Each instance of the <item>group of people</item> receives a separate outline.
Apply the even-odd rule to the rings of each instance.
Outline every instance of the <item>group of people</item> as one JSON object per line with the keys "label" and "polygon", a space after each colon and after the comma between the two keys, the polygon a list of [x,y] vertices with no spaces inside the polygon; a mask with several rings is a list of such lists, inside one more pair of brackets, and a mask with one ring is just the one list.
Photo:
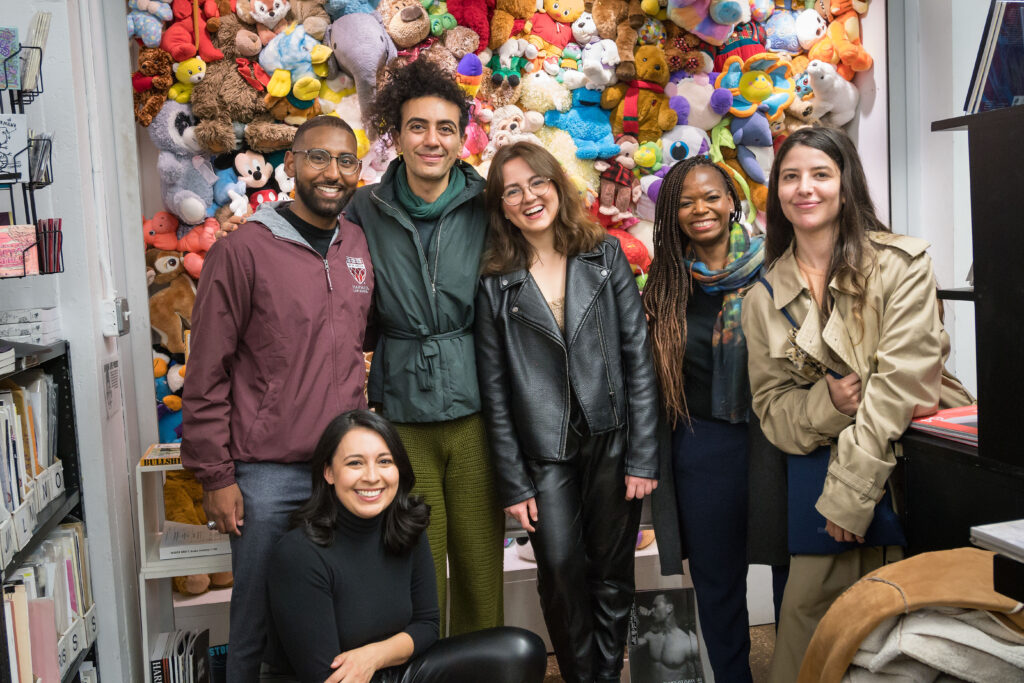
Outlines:
{"label": "group of people", "polygon": [[[855,147],[841,131],[811,127],[788,136],[771,171],[767,235],[752,237],[740,222],[740,201],[727,174],[703,156],[684,160],[668,172],[657,201],[653,262],[642,298],[621,247],[590,218],[577,189],[548,150],[525,141],[499,148],[486,179],[460,159],[469,113],[464,93],[450,77],[422,59],[388,73],[367,115],[399,152],[379,184],[356,189],[360,167],[353,130],[338,117],[316,117],[299,127],[284,165],[296,181],[294,201],[261,206],[248,222],[210,248],[196,295],[181,456],[203,486],[210,526],[231,535],[234,586],[227,674],[229,682],[541,681],[547,664],[542,640],[530,631],[502,626],[502,511],[527,530],[536,556],[540,604],[561,675],[567,681],[619,681],[634,589],[633,560],[643,498],[650,495],[663,574],[680,574],[688,557],[708,657],[718,681],[750,681],[746,575],[750,561],[775,564],[781,605],[772,681],[793,682],[815,625],[835,597],[864,573],[899,555],[899,548],[870,547],[863,541],[894,464],[893,444],[916,414],[971,400],[942,366],[948,353],[925,242],[891,233],[875,216]],[[815,507],[832,539],[849,544],[837,555],[787,553],[785,460],[824,447],[833,452]],[[374,351],[367,382],[362,351]]]}

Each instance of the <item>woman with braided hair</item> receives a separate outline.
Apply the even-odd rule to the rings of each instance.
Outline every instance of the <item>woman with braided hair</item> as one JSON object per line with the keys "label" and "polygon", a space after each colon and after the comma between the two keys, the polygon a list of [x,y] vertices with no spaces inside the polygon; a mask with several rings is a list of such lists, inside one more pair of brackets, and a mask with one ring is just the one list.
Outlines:
{"label": "woman with braided hair", "polygon": [[763,237],[750,238],[740,220],[741,205],[727,174],[707,158],[699,155],[676,164],[666,177],[658,196],[654,226],[654,258],[643,296],[665,415],[672,430],[672,460],[679,525],[697,597],[703,635],[716,681],[752,681],[748,660],[750,644],[746,605],[748,464],[748,415],[750,408],[746,345],[740,322],[743,289],[755,282],[763,262]]}

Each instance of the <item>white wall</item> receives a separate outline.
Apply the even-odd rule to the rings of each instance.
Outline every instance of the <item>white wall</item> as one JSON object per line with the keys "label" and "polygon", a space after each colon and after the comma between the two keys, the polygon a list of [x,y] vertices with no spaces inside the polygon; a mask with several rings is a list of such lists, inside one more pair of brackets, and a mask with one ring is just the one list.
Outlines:
{"label": "white wall", "polygon": [[[130,74],[123,4],[100,0],[3,0],[2,23],[27,31],[32,15],[39,9],[53,13],[43,66],[46,92],[28,107],[30,126],[53,133],[53,185],[36,193],[38,216],[63,218],[65,273],[0,282],[0,299],[5,307],[55,305],[60,309],[64,334],[70,346],[85,516],[89,535],[93,588],[98,608],[99,630],[97,649],[104,681],[142,681],[141,662],[131,656],[140,646],[135,537],[132,516],[132,472],[143,442],[155,437],[155,414],[138,414],[135,398],[147,388],[153,401],[144,272],[125,273],[125,253],[142,253],[137,180],[131,106]],[[103,302],[117,292],[128,293],[133,313],[133,333],[120,339],[102,336]],[[104,364],[114,361],[121,366],[121,393],[115,393],[115,410],[108,415],[100,378]],[[124,168],[129,183],[120,184],[119,171]]]}
{"label": "white wall", "polygon": [[[963,115],[963,107],[989,3],[985,0],[910,0],[888,3],[891,57],[889,63],[892,169],[893,230],[928,239],[938,281],[942,288],[962,287],[972,260],[969,171],[966,132],[931,132],[931,122]],[[973,304],[969,302],[947,302],[945,322],[953,345],[948,367],[975,393],[977,385]]]}

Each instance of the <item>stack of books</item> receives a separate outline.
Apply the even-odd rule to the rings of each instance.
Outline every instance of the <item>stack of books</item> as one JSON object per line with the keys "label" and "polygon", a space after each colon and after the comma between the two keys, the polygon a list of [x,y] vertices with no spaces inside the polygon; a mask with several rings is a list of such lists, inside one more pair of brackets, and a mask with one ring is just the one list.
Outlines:
{"label": "stack of books", "polygon": [[44,308],[18,309],[0,311],[0,340],[37,345],[47,345],[62,340],[62,334],[60,316],[56,307]]}
{"label": "stack of books", "polygon": [[3,605],[6,628],[10,680],[46,683],[60,683],[62,675],[69,669],[74,659],[95,637],[95,614],[90,582],[87,541],[83,522],[75,521],[61,525],[48,536],[26,562],[8,575],[3,586]]}
{"label": "stack of books", "polygon": [[978,440],[978,407],[976,403],[972,405],[942,410],[932,415],[914,419],[909,428],[969,445],[977,446]]}
{"label": "stack of books", "polygon": [[14,347],[7,343],[0,341],[0,375],[8,374],[14,371],[16,366],[15,353]]}
{"label": "stack of books", "polygon": [[210,674],[209,649],[209,630],[200,631],[179,630],[161,633],[155,640],[151,649],[150,668],[152,683],[209,683],[211,679]]}
{"label": "stack of books", "polygon": [[0,522],[10,516],[32,496],[35,481],[57,463],[57,388],[53,377],[38,368],[18,375],[15,379],[0,380],[0,488],[3,504],[0,508]]}

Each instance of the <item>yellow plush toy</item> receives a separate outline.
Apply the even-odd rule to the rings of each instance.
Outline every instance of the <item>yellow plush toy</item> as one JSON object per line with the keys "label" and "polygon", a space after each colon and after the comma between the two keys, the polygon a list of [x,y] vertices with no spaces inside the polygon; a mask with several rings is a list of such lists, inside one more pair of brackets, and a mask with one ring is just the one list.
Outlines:
{"label": "yellow plush toy", "polygon": [[[202,506],[203,493],[201,485],[190,472],[183,470],[175,471],[167,471],[164,487],[165,518],[170,521],[206,526],[207,518]],[[173,588],[182,594],[195,595],[203,593],[210,589],[226,588],[233,585],[233,577],[230,571],[210,574],[198,574],[172,578]]]}
{"label": "yellow plush toy", "polygon": [[206,63],[199,57],[194,57],[172,65],[176,81],[168,91],[167,98],[180,103],[190,103],[192,91],[196,83],[200,82],[206,76]]}

